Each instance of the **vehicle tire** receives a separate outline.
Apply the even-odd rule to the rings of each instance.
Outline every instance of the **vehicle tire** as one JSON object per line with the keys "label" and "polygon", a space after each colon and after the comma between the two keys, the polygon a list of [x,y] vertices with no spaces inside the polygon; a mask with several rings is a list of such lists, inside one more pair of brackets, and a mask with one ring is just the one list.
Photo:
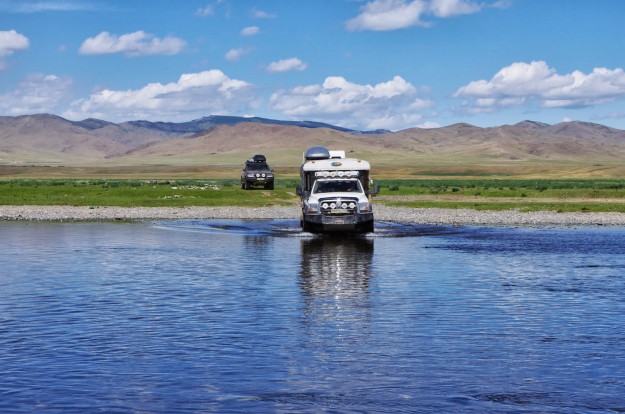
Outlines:
{"label": "vehicle tire", "polygon": [[272,181],[272,183],[265,185],[265,189],[272,190],[274,190],[274,184]]}
{"label": "vehicle tire", "polygon": [[302,231],[305,232],[313,233],[312,226],[312,225],[304,220],[301,220],[302,226]]}
{"label": "vehicle tire", "polygon": [[244,189],[247,190],[251,189],[250,188],[250,186],[248,182],[246,180],[244,184]]}

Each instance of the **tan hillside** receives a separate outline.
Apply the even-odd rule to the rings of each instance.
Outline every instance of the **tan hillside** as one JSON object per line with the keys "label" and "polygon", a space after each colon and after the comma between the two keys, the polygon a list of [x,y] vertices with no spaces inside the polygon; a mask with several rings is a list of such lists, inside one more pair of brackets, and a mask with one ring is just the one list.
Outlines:
{"label": "tan hillside", "polygon": [[330,125],[305,123],[301,125],[257,118],[252,123],[248,119],[232,117],[208,117],[182,124],[141,122],[112,123],[93,119],[73,123],[57,116],[43,115],[0,117],[0,165],[125,166],[155,165],[180,167],[202,166],[231,167],[238,166],[255,153],[264,153],[272,164],[295,170],[300,164],[302,152],[312,145],[322,145],[334,149],[343,149],[354,156],[368,159],[380,169],[394,169],[408,175],[439,171],[452,173],[470,170],[480,172],[512,171],[522,173],[560,168],[570,172],[578,170],[586,174],[610,170],[611,175],[622,174],[625,155],[625,131],[591,123],[573,122],[551,125],[528,121],[498,127],[484,128],[463,124],[431,129],[414,128],[396,132],[364,133],[335,128]]}

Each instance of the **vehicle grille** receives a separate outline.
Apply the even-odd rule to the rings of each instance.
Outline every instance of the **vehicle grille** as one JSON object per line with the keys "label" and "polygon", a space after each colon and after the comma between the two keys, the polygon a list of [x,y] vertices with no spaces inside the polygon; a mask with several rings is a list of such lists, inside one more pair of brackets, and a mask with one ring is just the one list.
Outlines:
{"label": "vehicle grille", "polygon": [[340,198],[332,197],[330,198],[321,198],[319,202],[321,214],[356,214],[358,207],[358,198]]}

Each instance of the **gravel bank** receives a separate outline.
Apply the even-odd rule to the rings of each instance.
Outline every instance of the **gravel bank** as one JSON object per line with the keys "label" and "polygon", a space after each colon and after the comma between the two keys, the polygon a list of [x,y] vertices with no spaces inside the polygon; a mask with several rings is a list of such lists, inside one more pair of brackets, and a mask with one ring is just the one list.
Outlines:
{"label": "gravel bank", "polygon": [[[199,219],[296,219],[300,216],[298,206],[286,207],[247,208],[243,207],[184,207],[178,208],[156,207],[135,207],[131,208],[115,207],[38,206],[0,206],[0,220],[23,221],[80,221],[147,220]],[[536,226],[625,225],[625,213],[572,213],[540,212],[522,213],[514,210],[500,211],[479,211],[464,209],[410,208],[376,205],[375,210],[376,220],[406,223],[448,225],[513,226]]]}

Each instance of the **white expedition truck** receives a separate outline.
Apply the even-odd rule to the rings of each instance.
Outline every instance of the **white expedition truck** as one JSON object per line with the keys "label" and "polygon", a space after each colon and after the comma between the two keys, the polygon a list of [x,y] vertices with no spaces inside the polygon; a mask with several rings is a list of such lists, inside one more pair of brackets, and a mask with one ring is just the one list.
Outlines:
{"label": "white expedition truck", "polygon": [[330,151],[324,147],[310,147],[304,154],[304,159],[300,170],[301,184],[297,188],[297,194],[301,196],[302,217],[301,222],[302,230],[306,232],[318,233],[327,232],[341,232],[366,233],[374,231],[374,220],[370,196],[379,193],[378,185],[370,190],[370,166],[367,161],[353,158],[345,158],[345,151]]}

